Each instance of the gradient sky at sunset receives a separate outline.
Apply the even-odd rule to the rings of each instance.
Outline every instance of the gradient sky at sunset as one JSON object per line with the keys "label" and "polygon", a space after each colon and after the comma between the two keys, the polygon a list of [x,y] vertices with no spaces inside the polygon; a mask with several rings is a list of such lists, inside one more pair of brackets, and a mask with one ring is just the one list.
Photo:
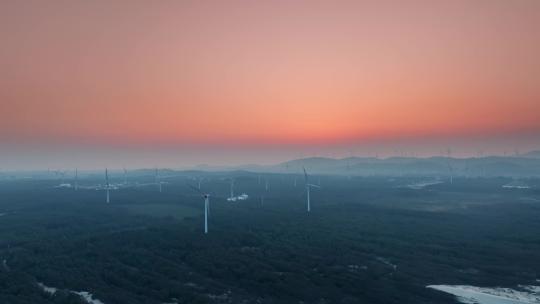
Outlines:
{"label": "gradient sky at sunset", "polygon": [[185,166],[199,163],[232,164],[256,162],[267,163],[304,156],[392,155],[398,153],[437,154],[451,147],[456,156],[475,154],[479,151],[499,153],[540,148],[540,0],[419,1],[47,1],[7,0],[0,3],[0,155],[0,168],[19,168],[130,166]]}

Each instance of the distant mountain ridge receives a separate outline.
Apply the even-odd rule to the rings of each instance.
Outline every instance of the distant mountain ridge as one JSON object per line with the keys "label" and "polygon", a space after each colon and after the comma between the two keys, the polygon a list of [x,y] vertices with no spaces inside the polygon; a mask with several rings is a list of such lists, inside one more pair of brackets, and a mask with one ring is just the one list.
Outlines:
{"label": "distant mountain ridge", "polygon": [[351,157],[338,159],[323,157],[312,157],[292,160],[273,165],[214,166],[197,167],[196,170],[209,171],[229,171],[240,170],[245,171],[290,174],[302,174],[304,166],[311,174],[360,175],[394,175],[404,176],[408,175],[441,176],[467,176],[476,177],[485,176],[489,177],[500,176],[540,176],[540,151],[533,151],[529,153],[517,156],[494,156],[463,158],[456,158],[437,156],[424,158],[410,157],[393,157],[385,158],[363,157]]}
{"label": "distant mountain ridge", "polygon": [[533,150],[535,151],[531,151],[522,155],[522,157],[535,158],[540,158],[540,150]]}
{"label": "distant mountain ridge", "polygon": [[368,157],[364,158],[354,157],[340,159],[324,158],[311,158],[289,161],[276,165],[274,169],[282,167],[291,168],[298,171],[303,167],[314,173],[323,174],[373,175],[443,175],[466,176],[540,176],[540,153],[512,157],[502,156],[491,156],[479,158],[468,158],[432,157],[427,158],[405,157],[392,157],[383,159]]}
{"label": "distant mountain ridge", "polygon": [[[184,174],[196,174],[204,172],[229,172],[233,171],[262,173],[303,174],[303,167],[311,174],[324,174],[358,176],[369,176],[373,175],[390,176],[447,176],[490,177],[503,176],[526,177],[540,177],[540,149],[523,154],[512,156],[495,156],[460,158],[437,156],[424,158],[412,157],[390,157],[386,158],[366,157],[350,157],[338,159],[325,157],[313,157],[291,160],[276,164],[270,165],[249,164],[232,166],[201,165],[179,169],[170,169],[162,168],[158,170],[158,176],[171,176],[176,174],[180,171]],[[155,176],[156,170],[149,169],[134,169],[128,170],[128,176]],[[26,176],[30,172],[12,172],[0,172],[0,178],[8,178],[12,176]],[[89,170],[84,173],[100,176],[104,173],[100,170]],[[119,175],[123,174],[123,170],[108,170],[111,174]],[[36,171],[41,176],[51,177],[51,174],[44,171]]]}

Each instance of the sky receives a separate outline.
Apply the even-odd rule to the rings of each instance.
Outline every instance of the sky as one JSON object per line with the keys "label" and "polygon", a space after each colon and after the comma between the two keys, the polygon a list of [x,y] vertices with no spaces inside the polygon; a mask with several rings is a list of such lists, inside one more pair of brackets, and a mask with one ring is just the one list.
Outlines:
{"label": "sky", "polygon": [[412,155],[427,156],[451,152],[453,156],[514,153],[540,148],[540,0],[417,1],[233,1],[58,1],[6,0],[0,3],[0,168],[26,169],[79,167],[83,168],[164,166],[179,167],[201,164],[273,163],[294,158],[313,156],[331,157]]}

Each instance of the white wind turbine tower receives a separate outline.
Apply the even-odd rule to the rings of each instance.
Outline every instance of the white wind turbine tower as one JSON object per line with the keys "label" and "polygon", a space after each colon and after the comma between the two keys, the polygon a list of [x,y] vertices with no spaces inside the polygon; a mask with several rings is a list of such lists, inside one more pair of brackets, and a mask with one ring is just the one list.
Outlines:
{"label": "white wind turbine tower", "polygon": [[453,184],[453,168],[450,163],[449,161],[447,164],[449,169],[450,179],[450,184]]}
{"label": "white wind turbine tower", "polygon": [[109,181],[108,170],[106,167],[105,171],[106,185],[106,203],[110,203],[110,186]]}
{"label": "white wind turbine tower", "polygon": [[158,185],[160,194],[162,191],[162,184],[160,180],[159,179],[158,170],[159,169],[155,168],[155,183]]}
{"label": "white wind turbine tower", "polygon": [[264,196],[265,192],[263,191],[261,191],[260,198],[260,205],[263,206],[264,204]]}
{"label": "white wind turbine tower", "polygon": [[347,173],[347,177],[350,181],[351,178],[350,167],[350,158],[352,158],[352,155],[350,155],[348,159],[347,157],[346,168]]}
{"label": "white wind turbine tower", "polygon": [[204,218],[204,233],[207,234],[208,232],[208,224],[209,206],[209,202],[210,194],[201,192],[199,188],[189,185],[190,187],[203,196],[204,200],[204,213],[205,211]]}
{"label": "white wind turbine tower", "polygon": [[78,189],[78,170],[76,167],[75,171],[75,175],[74,188],[76,192]]}
{"label": "white wind turbine tower", "polygon": [[230,198],[233,199],[234,197],[234,186],[235,182],[234,178],[231,178],[230,183]]}
{"label": "white wind turbine tower", "polygon": [[310,212],[310,189],[311,187],[320,188],[320,186],[314,184],[310,184],[309,182],[307,173],[305,168],[304,166],[303,171],[304,171],[305,183],[307,198],[307,212]]}
{"label": "white wind turbine tower", "polygon": [[451,157],[451,153],[452,153],[450,148],[447,149],[447,154],[448,158],[447,165],[449,170],[450,178],[450,184],[453,184],[453,168],[451,164],[450,163]]}
{"label": "white wind turbine tower", "polygon": [[125,167],[123,168],[124,174],[124,185],[127,185],[127,171]]}

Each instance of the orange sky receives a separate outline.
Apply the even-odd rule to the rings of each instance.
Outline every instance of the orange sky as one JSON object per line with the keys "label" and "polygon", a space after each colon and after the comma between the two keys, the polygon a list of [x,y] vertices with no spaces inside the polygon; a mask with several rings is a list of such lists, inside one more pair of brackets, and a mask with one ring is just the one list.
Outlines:
{"label": "orange sky", "polygon": [[16,142],[82,142],[100,144],[217,144],[232,143],[245,145],[278,144],[322,144],[407,138],[540,133],[540,2],[536,0],[435,1],[96,1],[7,1],[0,3],[0,139]]}

